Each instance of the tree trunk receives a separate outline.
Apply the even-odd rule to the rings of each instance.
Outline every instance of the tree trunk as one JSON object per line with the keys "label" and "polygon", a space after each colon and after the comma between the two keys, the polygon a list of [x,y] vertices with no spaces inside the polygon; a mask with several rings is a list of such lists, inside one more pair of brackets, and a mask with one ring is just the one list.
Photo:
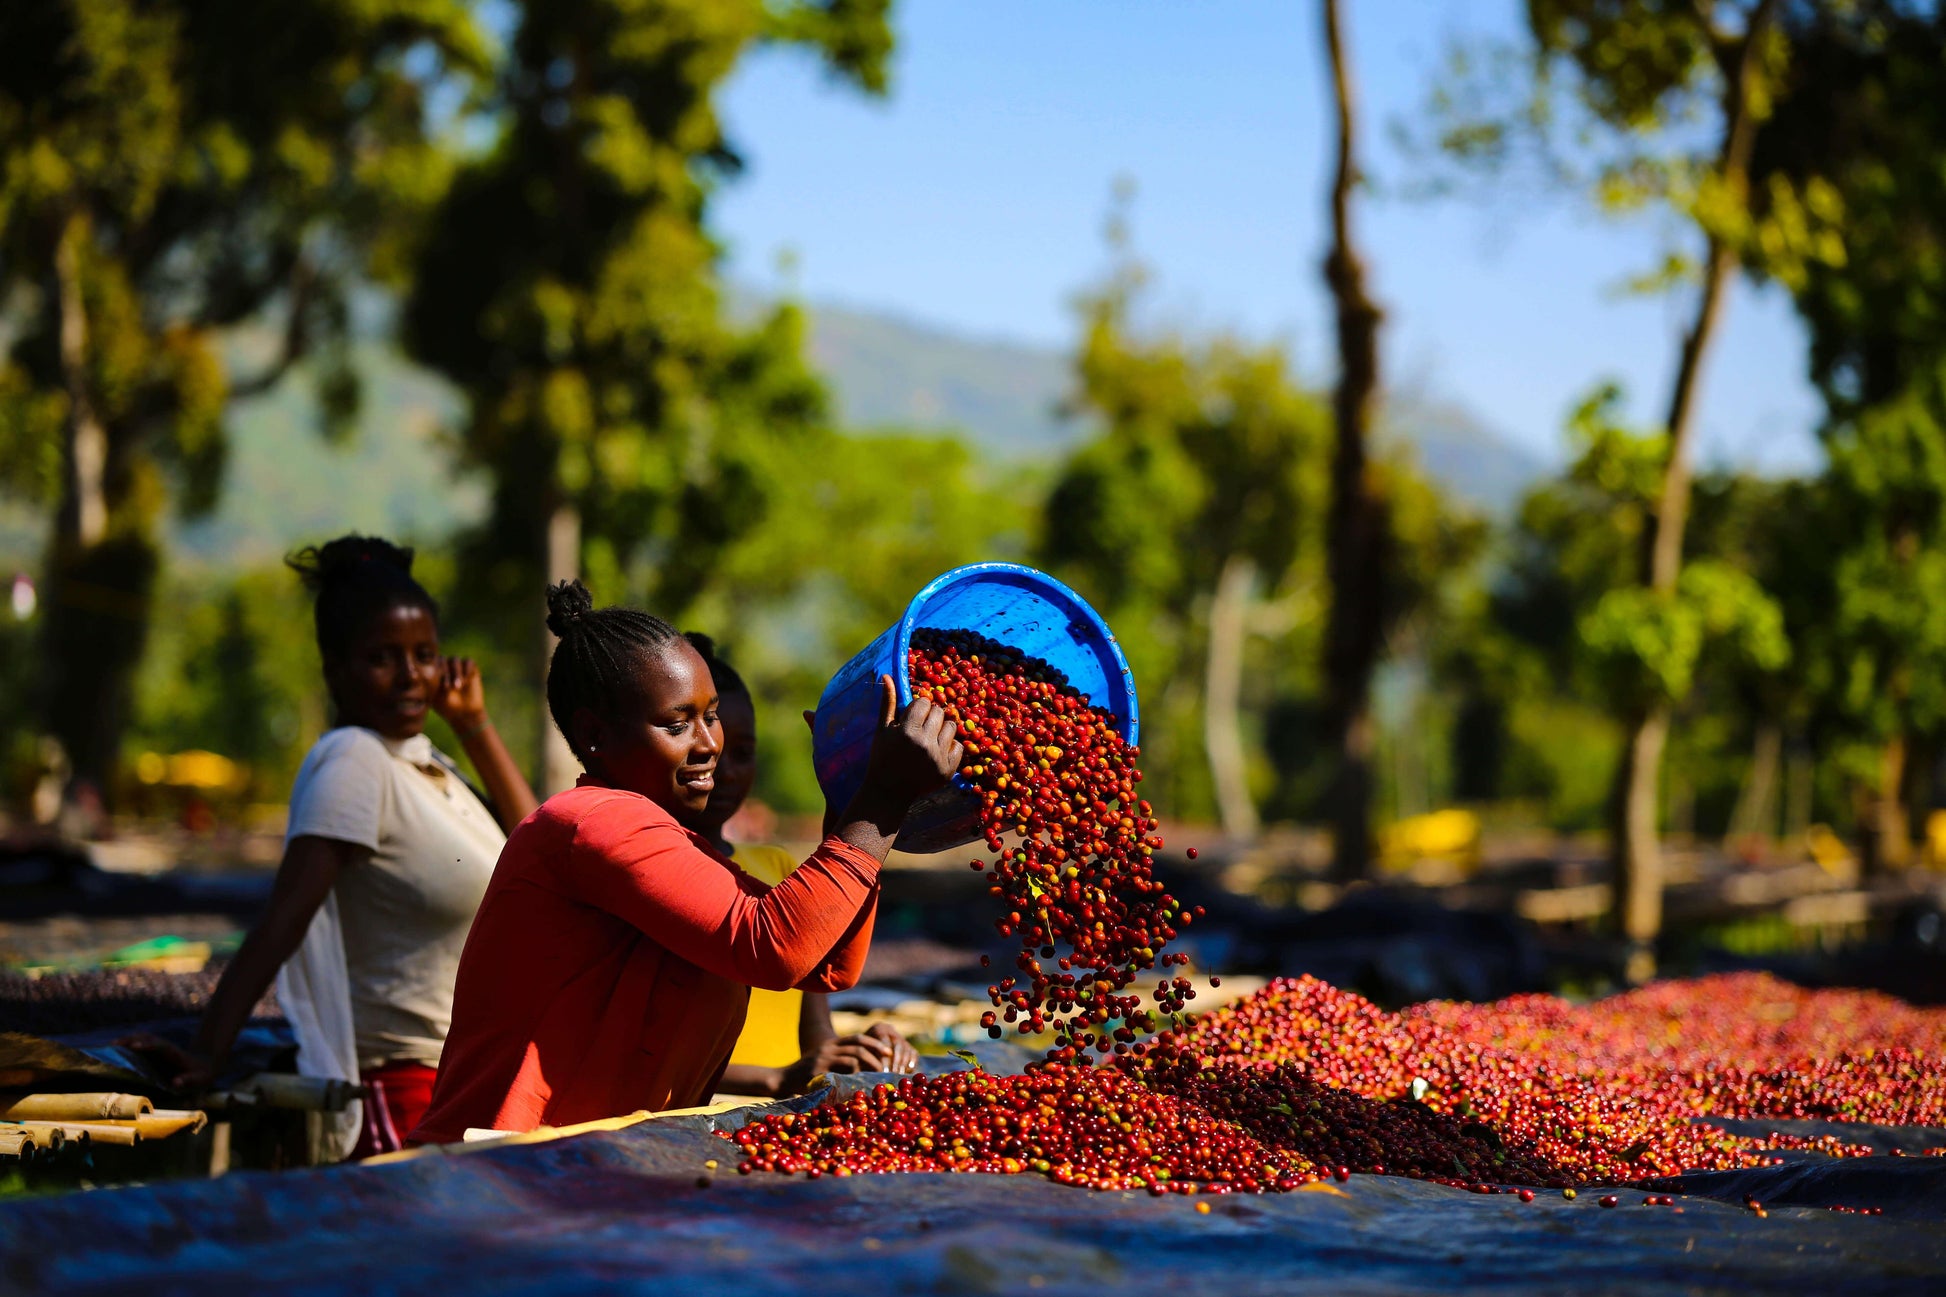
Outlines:
{"label": "tree trunk", "polygon": [[107,457],[107,434],[94,406],[89,379],[89,331],[81,264],[81,245],[89,235],[86,218],[78,210],[68,217],[56,244],[54,263],[59,315],[58,340],[61,369],[69,403],[63,461],[63,494],[56,522],[56,546],[74,554],[98,544],[108,532],[105,480]]}
{"label": "tree trunk", "polygon": [[1815,762],[1801,737],[1793,740],[1785,764],[1785,785],[1783,835],[1788,841],[1801,842],[1812,821],[1814,797]]}
{"label": "tree trunk", "polygon": [[69,212],[55,237],[52,260],[58,361],[68,403],[62,450],[62,488],[50,538],[46,576],[46,610],[42,633],[43,689],[48,731],[60,740],[69,767],[62,793],[64,830],[80,838],[105,832],[114,801],[119,744],[126,719],[129,678],[146,629],[148,590],[153,578],[152,554],[109,552],[107,491],[108,437],[92,394],[89,317],[86,297],[84,253],[91,231],[86,213],[79,205]]}
{"label": "tree trunk", "polygon": [[76,837],[92,837],[107,829],[107,816],[115,807],[122,739],[129,720],[135,672],[143,653],[153,608],[153,593],[160,565],[158,549],[151,537],[124,529],[95,545],[80,550],[55,548],[42,630],[46,675],[44,701],[47,730],[60,740],[69,765],[62,817],[65,831]]}
{"label": "tree trunk", "polygon": [[[1642,582],[1655,592],[1672,594],[1680,577],[1683,539],[1692,486],[1692,446],[1702,364],[1720,327],[1724,298],[1736,261],[1736,249],[1712,233],[1709,238],[1697,313],[1684,339],[1667,418],[1669,450],[1657,511],[1644,537]],[[1646,980],[1654,971],[1653,945],[1660,928],[1662,874],[1655,813],[1661,758],[1669,723],[1666,705],[1640,712],[1628,738],[1612,859],[1623,885],[1625,932],[1629,940],[1628,973],[1631,981]],[[1748,166],[1757,123],[1752,101],[1761,41],[1776,0],[1763,0],[1750,19],[1727,98],[1724,139],[1718,165],[1719,174],[1739,202],[1747,190]]]}
{"label": "tree trunk", "polygon": [[[536,791],[543,799],[572,786],[583,770],[559,729],[551,722],[546,705],[546,675],[556,639],[544,624],[544,611],[538,640],[540,650],[536,680],[541,701],[538,762],[539,786]],[[546,513],[543,546],[545,581],[548,586],[578,577],[581,524],[579,510],[571,504],[559,501]]]}
{"label": "tree trunk", "polygon": [[1896,735],[1881,748],[1877,783],[1867,795],[1868,813],[1865,818],[1864,865],[1867,876],[1878,876],[1907,866],[1911,859],[1911,827],[1905,795],[1908,750],[1904,735]]}
{"label": "tree trunk", "polygon": [[1247,842],[1255,838],[1260,825],[1247,782],[1246,758],[1241,733],[1239,698],[1251,592],[1256,566],[1246,557],[1232,554],[1223,565],[1211,604],[1204,707],[1205,746],[1222,828],[1226,838]]}
{"label": "tree trunk", "polygon": [[1325,670],[1337,770],[1331,801],[1334,876],[1347,880],[1367,873],[1372,853],[1373,733],[1370,698],[1372,677],[1382,645],[1387,573],[1389,518],[1367,453],[1378,384],[1377,332],[1383,315],[1366,290],[1364,266],[1354,247],[1350,221],[1351,193],[1358,177],[1355,156],[1355,96],[1342,34],[1338,0],[1323,0],[1323,14],[1336,113],[1337,165],[1331,197],[1333,242],[1323,267],[1335,304],[1340,369],[1334,397],[1336,439],[1331,474],[1332,495],[1327,526],[1327,562],[1331,591],[1330,615],[1325,637]]}
{"label": "tree trunk", "polygon": [[1624,975],[1631,984],[1648,980],[1655,972],[1654,942],[1659,933],[1662,916],[1662,862],[1657,836],[1658,784],[1669,719],[1667,709],[1655,709],[1633,727],[1623,757],[1619,818],[1621,841],[1630,854],[1619,862],[1623,881],[1621,904],[1622,928],[1630,946]]}
{"label": "tree trunk", "polygon": [[1733,839],[1761,836],[1767,839],[1777,831],[1776,795],[1783,743],[1782,729],[1777,723],[1767,721],[1758,724],[1755,733],[1750,764],[1728,827],[1728,836]]}

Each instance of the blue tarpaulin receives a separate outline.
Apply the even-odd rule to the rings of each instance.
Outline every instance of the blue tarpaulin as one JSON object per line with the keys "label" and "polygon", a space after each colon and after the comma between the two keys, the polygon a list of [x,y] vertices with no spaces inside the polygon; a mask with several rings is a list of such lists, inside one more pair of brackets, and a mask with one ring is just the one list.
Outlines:
{"label": "blue tarpaulin", "polygon": [[[1031,1175],[934,1174],[823,1178],[736,1175],[736,1146],[710,1132],[731,1117],[656,1120],[622,1130],[373,1166],[231,1176],[15,1202],[0,1208],[0,1279],[10,1291],[64,1294],[340,1293],[715,1293],[1167,1293],[1403,1292],[1845,1294],[1946,1292],[1946,1159],[1884,1156],[1849,1160],[1803,1159],[1763,1170],[1704,1174],[1666,1183],[1679,1207],[1642,1207],[1643,1189],[1619,1190],[1622,1206],[1606,1210],[1591,1189],[1570,1202],[1548,1190],[1529,1203],[1393,1177],[1355,1176],[1338,1191],[1193,1198],[1067,1189]],[[1884,1207],[1884,1217],[1835,1214],[1832,1204]],[[1746,1193],[1766,1203],[1764,1219],[1741,1205]]]}

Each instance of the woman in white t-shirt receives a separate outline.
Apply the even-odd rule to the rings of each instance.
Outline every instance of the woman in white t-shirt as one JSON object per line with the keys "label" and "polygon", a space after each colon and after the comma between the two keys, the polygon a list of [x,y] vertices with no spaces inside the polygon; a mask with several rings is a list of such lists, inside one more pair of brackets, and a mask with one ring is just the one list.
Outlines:
{"label": "woman in white t-shirt", "polygon": [[[457,960],[506,836],[538,803],[487,716],[480,677],[473,661],[441,656],[435,602],[411,575],[412,552],[375,538],[345,536],[290,560],[315,596],[316,633],[337,722],[308,752],[293,786],[284,855],[269,904],[219,981],[190,1051],[145,1042],[176,1065],[178,1089],[206,1085],[273,977],[298,1037],[300,1072],[361,1082],[367,1090],[361,1113],[348,1114],[333,1133],[337,1152],[360,1156],[396,1149],[423,1114],[450,1021]],[[429,710],[442,716],[458,735],[489,796],[484,804],[422,732]]]}

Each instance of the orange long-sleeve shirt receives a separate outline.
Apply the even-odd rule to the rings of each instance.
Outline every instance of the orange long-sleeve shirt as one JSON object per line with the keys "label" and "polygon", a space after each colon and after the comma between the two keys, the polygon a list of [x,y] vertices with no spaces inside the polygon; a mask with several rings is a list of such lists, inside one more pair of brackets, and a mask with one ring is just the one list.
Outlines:
{"label": "orange long-sleeve shirt", "polygon": [[577,787],[550,799],[514,830],[501,855],[459,960],[451,1024],[427,1116],[410,1137],[419,1142],[455,1142],[469,1126],[517,1131],[700,1103],[713,1091],[741,1030],[750,987],[839,991],[855,984],[869,944],[879,891],[879,862],[833,837],[774,888],[741,873],[646,797],[601,786],[585,776]]}

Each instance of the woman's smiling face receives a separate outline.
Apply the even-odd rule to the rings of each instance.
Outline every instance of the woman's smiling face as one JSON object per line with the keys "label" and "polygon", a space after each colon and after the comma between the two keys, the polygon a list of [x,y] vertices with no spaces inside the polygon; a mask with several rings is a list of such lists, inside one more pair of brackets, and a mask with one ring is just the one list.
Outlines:
{"label": "woman's smiling face", "polygon": [[636,673],[634,702],[619,715],[597,716],[583,708],[576,714],[576,736],[590,773],[611,786],[639,793],[676,815],[693,815],[706,807],[715,788],[715,770],[723,745],[717,693],[709,669],[695,649],[681,640],[643,657]]}
{"label": "woman's smiling face", "polygon": [[369,618],[339,653],[325,660],[325,677],[336,706],[338,723],[365,727],[393,739],[411,738],[423,730],[430,701],[439,684],[442,663],[437,623],[429,610],[415,603],[398,602]]}

